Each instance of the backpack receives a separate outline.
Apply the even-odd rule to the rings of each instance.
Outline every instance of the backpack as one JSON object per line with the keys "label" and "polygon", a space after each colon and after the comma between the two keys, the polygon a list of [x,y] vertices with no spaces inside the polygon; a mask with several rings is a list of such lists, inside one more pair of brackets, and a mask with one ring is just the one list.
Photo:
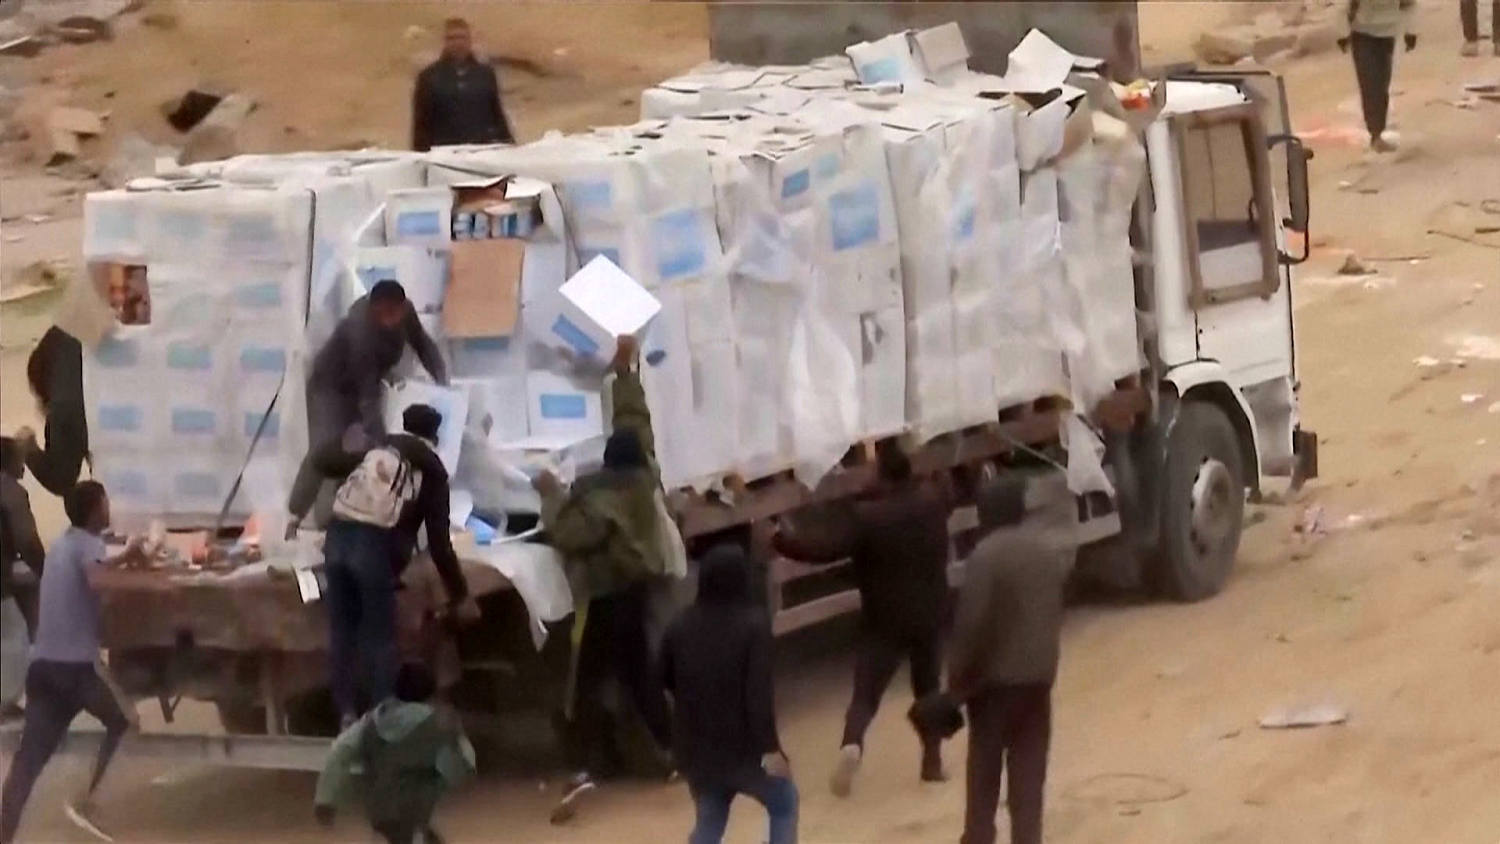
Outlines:
{"label": "backpack", "polygon": [[387,445],[371,449],[340,486],[335,497],[333,511],[338,518],[384,528],[394,527],[400,519],[406,505],[416,500],[421,484],[421,472],[414,469],[395,447]]}

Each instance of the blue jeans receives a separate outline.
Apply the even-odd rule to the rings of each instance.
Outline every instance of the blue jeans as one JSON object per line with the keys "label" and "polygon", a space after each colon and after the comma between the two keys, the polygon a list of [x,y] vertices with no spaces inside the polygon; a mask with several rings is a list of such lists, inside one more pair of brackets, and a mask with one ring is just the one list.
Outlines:
{"label": "blue jeans", "polygon": [[[326,589],[325,600],[330,626],[330,683],[332,696],[342,718],[354,716],[391,696],[400,661],[396,636],[396,579],[393,541],[389,529],[335,519],[327,529],[324,549]],[[359,691],[362,684],[365,693],[364,706],[360,705]]]}
{"label": "blue jeans", "polygon": [[753,773],[719,782],[698,781],[690,783],[690,790],[696,805],[696,823],[688,844],[720,844],[727,826],[731,804],[736,796],[743,794],[761,803],[768,813],[769,825],[768,844],[795,844],[797,837],[798,809],[799,798],[795,784],[790,780],[771,776],[757,768]]}

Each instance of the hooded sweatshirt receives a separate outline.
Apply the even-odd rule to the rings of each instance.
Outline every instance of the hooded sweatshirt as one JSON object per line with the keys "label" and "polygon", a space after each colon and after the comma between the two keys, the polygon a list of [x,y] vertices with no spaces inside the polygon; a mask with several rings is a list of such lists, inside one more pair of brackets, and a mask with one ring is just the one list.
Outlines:
{"label": "hooded sweatshirt", "polygon": [[[457,725],[428,703],[407,702],[392,698],[382,703],[342,733],[335,741],[316,786],[315,804],[321,806],[344,806],[370,800],[367,751],[375,743],[381,750],[403,757],[403,778],[428,794],[416,796],[433,799],[467,781],[476,772],[473,747]],[[374,743],[366,733],[373,730],[380,741]]]}
{"label": "hooded sweatshirt", "polygon": [[700,563],[698,600],[671,624],[663,640],[661,658],[664,686],[673,698],[673,753],[680,772],[691,783],[716,783],[759,768],[762,755],[780,750],[775,714],[771,662],[772,637],[766,615],[750,601],[747,561],[742,551],[728,545],[711,550]]}

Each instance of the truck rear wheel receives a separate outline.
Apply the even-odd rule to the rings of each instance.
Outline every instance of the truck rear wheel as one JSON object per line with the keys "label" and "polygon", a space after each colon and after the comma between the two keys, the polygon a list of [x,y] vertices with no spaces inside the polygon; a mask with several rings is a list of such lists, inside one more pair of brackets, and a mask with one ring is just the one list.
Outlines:
{"label": "truck rear wheel", "polygon": [[1165,465],[1160,547],[1150,570],[1156,590],[1173,600],[1190,602],[1209,598],[1221,590],[1233,566],[1243,525],[1245,498],[1244,470],[1237,436],[1233,425],[1223,411],[1211,403],[1188,400],[1181,405],[1169,435]]}

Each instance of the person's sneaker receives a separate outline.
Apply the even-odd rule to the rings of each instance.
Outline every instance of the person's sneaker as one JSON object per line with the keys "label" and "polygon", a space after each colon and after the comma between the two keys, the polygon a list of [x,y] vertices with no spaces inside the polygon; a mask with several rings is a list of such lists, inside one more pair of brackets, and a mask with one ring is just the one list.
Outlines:
{"label": "person's sneaker", "polygon": [[81,801],[70,801],[64,805],[64,815],[77,827],[104,842],[113,842],[114,838],[100,828],[96,819],[96,810],[90,802]]}
{"label": "person's sneaker", "polygon": [[588,794],[596,790],[597,785],[588,773],[580,773],[569,780],[566,784],[564,794],[550,815],[550,822],[554,825],[560,825],[569,822],[576,816],[580,801]]}
{"label": "person's sneaker", "polygon": [[862,762],[862,748],[858,745],[844,745],[840,751],[840,756],[830,781],[830,789],[835,796],[846,799],[851,793],[854,779]]}
{"label": "person's sneaker", "polygon": [[1461,48],[1460,53],[1462,57],[1478,57],[1480,52],[1478,41],[1466,41]]}
{"label": "person's sneaker", "polygon": [[1370,149],[1375,153],[1386,154],[1395,152],[1398,148],[1398,144],[1395,138],[1388,134],[1377,137],[1371,139]]}

